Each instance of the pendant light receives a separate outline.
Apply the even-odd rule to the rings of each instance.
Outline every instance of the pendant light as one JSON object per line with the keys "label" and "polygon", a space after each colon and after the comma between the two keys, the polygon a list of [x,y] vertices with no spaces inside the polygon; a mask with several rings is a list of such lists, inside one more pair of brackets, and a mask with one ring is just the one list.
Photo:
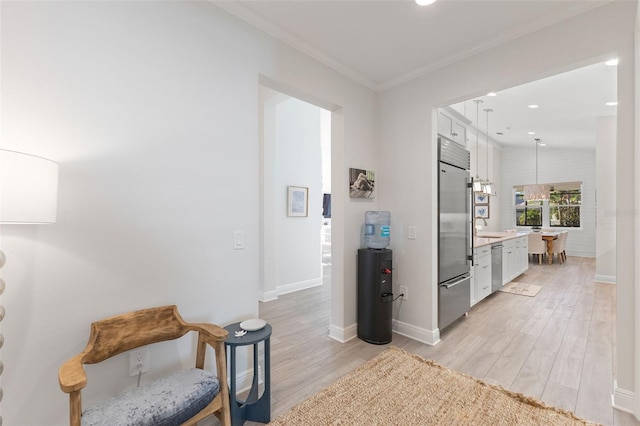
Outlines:
{"label": "pendant light", "polygon": [[489,126],[489,113],[494,111],[491,109],[483,109],[486,113],[486,173],[486,179],[483,185],[483,190],[487,195],[496,196],[494,185],[489,178],[489,143],[490,139]]}
{"label": "pendant light", "polygon": [[535,166],[535,185],[524,185],[524,200],[528,201],[537,200],[548,200],[550,197],[550,185],[538,184],[538,148],[540,143],[540,139],[536,137],[535,141],[536,145]]}
{"label": "pendant light", "polygon": [[477,116],[476,119],[476,175],[473,181],[473,192],[482,194],[484,193],[483,182],[479,176],[479,168],[478,163],[479,155],[479,104],[484,102],[481,100],[477,99],[473,101],[476,103]]}

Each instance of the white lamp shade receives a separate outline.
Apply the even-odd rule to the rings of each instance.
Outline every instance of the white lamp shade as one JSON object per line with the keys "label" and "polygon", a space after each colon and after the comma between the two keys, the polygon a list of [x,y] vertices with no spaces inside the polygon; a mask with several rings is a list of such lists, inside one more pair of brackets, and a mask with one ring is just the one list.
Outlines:
{"label": "white lamp shade", "polygon": [[0,223],[19,223],[23,224],[50,223],[56,223],[58,175],[58,164],[50,160],[32,155],[6,150],[0,150]]}

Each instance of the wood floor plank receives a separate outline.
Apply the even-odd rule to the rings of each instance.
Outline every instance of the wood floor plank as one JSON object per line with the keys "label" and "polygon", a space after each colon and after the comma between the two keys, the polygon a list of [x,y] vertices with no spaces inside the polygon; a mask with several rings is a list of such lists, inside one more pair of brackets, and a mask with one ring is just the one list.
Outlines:
{"label": "wood floor plank", "polygon": [[480,348],[486,343],[486,338],[474,334],[470,334],[463,339],[462,339],[458,345],[443,356],[439,358],[439,363],[451,369],[458,369]]}
{"label": "wood floor plank", "polygon": [[585,355],[583,369],[590,373],[582,375],[575,411],[576,415],[604,424],[613,424],[613,409],[610,402],[610,398],[612,393],[612,388],[611,384],[613,379],[611,368],[611,359],[605,356],[600,355],[587,352]]}
{"label": "wood floor plank", "polygon": [[537,340],[526,333],[519,332],[513,339],[501,354],[496,361],[483,378],[488,381],[499,384],[506,388],[510,387],[527,359],[531,350]]}
{"label": "wood floor plank", "polygon": [[562,385],[549,380],[545,386],[544,392],[541,397],[542,401],[550,405],[568,410],[574,412],[576,405],[578,390],[573,388]]}
{"label": "wood floor plank", "polygon": [[541,350],[548,352],[556,353],[558,352],[569,324],[570,323],[570,319],[555,317],[549,318],[549,320],[535,344],[535,348]]}
{"label": "wood floor plank", "polygon": [[552,369],[550,373],[549,380],[563,386],[578,390],[579,388],[582,371],[582,367],[587,341],[585,339],[568,335],[564,338]]}
{"label": "wood floor plank", "polygon": [[543,394],[547,381],[549,375],[554,363],[557,353],[534,348],[530,353],[526,361],[519,372],[516,378],[510,387],[511,390],[540,399]]}

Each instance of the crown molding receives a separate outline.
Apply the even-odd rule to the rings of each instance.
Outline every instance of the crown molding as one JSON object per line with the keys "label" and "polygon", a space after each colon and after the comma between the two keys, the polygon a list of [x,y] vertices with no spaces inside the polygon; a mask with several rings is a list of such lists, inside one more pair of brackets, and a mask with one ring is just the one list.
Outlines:
{"label": "crown molding", "polygon": [[457,53],[441,60],[417,69],[405,74],[378,84],[378,91],[384,91],[418,78],[457,62],[487,51],[543,29],[603,6],[616,0],[604,0],[578,3],[572,7],[544,19],[540,19],[507,33],[500,37],[491,41]]}
{"label": "crown molding", "polygon": [[228,13],[240,19],[271,36],[318,61],[348,78],[366,87],[375,92],[379,91],[379,85],[375,82],[367,77],[313,47],[282,27],[269,21],[246,6],[236,1],[226,1],[208,0],[213,4]]}
{"label": "crown molding", "polygon": [[239,1],[217,0],[208,0],[213,4],[228,13],[327,66],[335,71],[375,92],[381,92],[423,76],[440,69],[512,41],[545,28],[601,7],[616,0],[608,0],[579,2],[573,6],[545,18],[537,20],[506,33],[502,36],[491,41],[460,52],[447,57],[441,60],[416,69],[383,82],[377,82],[310,45],[282,27],[269,21]]}

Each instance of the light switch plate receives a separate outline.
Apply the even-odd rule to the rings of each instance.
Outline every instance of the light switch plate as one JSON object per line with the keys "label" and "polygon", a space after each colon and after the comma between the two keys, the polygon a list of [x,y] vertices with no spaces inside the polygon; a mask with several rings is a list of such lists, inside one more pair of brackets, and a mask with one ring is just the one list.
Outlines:
{"label": "light switch plate", "polygon": [[233,234],[233,249],[235,250],[244,249],[244,232],[242,231],[234,231]]}
{"label": "light switch plate", "polygon": [[414,226],[409,226],[408,229],[408,239],[415,240],[416,238],[416,227]]}

